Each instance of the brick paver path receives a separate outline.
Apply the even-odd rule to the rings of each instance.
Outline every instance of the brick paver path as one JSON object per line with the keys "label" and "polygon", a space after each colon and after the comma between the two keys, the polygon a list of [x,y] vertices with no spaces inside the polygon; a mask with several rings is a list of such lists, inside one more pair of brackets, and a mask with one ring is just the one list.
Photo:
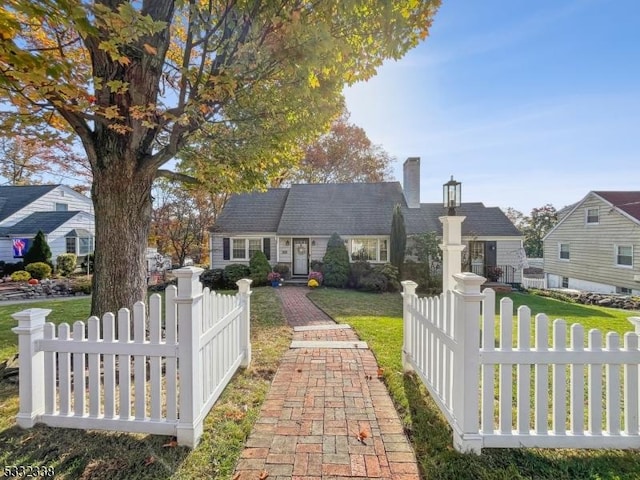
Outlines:
{"label": "brick paver path", "polygon": [[[306,299],[307,287],[285,287],[279,290],[287,320],[296,328],[293,341],[312,342],[325,341],[340,342],[336,348],[317,348],[303,344],[300,348],[292,348],[284,355],[258,419],[236,469],[234,479],[257,480],[266,473],[269,480],[306,480],[364,478],[410,480],[419,480],[416,460],[385,386],[377,377],[378,366],[372,352],[367,348],[353,348],[358,338],[351,328],[329,328],[336,323]],[[367,437],[360,441],[356,436],[365,431]]]}

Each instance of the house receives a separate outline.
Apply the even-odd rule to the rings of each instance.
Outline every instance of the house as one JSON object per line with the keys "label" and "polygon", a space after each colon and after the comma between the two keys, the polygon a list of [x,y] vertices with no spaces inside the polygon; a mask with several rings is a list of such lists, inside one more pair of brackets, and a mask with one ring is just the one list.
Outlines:
{"label": "house", "polygon": [[73,253],[81,257],[93,252],[95,231],[93,209],[93,205],[90,199],[65,185],[35,185],[31,186],[0,186],[0,261],[7,263],[20,262],[38,231],[42,231],[52,252],[52,259],[63,253]]}
{"label": "house", "polygon": [[640,191],[591,191],[567,213],[560,220],[544,238],[544,266],[548,287],[569,288],[604,293],[640,294]]}
{"label": "house", "polygon": [[[441,203],[420,203],[420,158],[409,158],[404,165],[404,191],[399,182],[332,184],[294,184],[287,188],[276,188],[232,196],[219,216],[210,236],[210,256],[213,268],[222,268],[231,263],[247,264],[255,251],[263,251],[271,263],[287,264],[294,276],[307,276],[311,261],[323,259],[331,233],[337,232],[343,239],[352,258],[364,258],[373,263],[385,263],[389,261],[389,246],[392,216],[395,205],[401,205],[408,236],[433,231],[441,235],[442,225],[438,218],[446,213]],[[463,238],[469,245],[472,269],[480,274],[485,273],[488,266],[504,266],[502,281],[515,284],[521,281],[522,236],[499,208],[487,208],[481,203],[463,203],[457,213],[468,216],[462,225]]]}

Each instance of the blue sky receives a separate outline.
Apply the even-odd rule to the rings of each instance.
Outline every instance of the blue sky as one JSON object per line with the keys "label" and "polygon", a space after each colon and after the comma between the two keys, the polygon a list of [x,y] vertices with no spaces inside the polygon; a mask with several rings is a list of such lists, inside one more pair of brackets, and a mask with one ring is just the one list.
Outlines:
{"label": "blue sky", "polygon": [[408,156],[421,156],[421,202],[441,201],[443,184],[452,175],[462,183],[463,201],[482,201],[488,206],[513,207],[526,213],[549,202],[559,209],[582,198],[590,190],[640,190],[640,1],[636,0],[444,0],[427,39],[398,62],[386,62],[375,78],[344,90],[352,122],[364,128],[371,140],[396,158],[392,168],[396,179],[402,180],[401,165]]}

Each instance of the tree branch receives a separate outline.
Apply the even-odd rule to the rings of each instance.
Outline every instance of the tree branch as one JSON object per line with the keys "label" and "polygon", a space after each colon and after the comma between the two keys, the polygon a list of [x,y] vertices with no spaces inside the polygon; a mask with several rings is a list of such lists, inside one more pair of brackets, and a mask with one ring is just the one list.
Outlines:
{"label": "tree branch", "polygon": [[191,184],[201,184],[201,182],[195,178],[185,174],[164,169],[158,169],[156,172],[156,178],[166,178],[170,180]]}

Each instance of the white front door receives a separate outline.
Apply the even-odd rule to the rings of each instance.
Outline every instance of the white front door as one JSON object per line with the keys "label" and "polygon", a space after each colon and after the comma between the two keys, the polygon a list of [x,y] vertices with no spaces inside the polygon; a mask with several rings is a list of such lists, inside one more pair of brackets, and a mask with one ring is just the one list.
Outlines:
{"label": "white front door", "polygon": [[293,239],[293,275],[308,275],[308,248],[309,244],[308,239]]}

